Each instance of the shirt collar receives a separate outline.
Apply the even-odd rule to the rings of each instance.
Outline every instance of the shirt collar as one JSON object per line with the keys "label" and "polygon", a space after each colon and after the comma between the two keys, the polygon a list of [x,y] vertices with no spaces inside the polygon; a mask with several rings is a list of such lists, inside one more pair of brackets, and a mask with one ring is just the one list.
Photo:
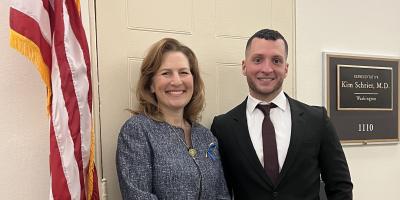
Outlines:
{"label": "shirt collar", "polygon": [[255,98],[249,94],[248,96],[247,103],[247,108],[245,109],[251,113],[255,110],[256,106],[261,103],[262,104],[267,104],[274,103],[279,108],[284,111],[287,109],[287,99],[283,91],[282,91],[270,102],[266,102]]}

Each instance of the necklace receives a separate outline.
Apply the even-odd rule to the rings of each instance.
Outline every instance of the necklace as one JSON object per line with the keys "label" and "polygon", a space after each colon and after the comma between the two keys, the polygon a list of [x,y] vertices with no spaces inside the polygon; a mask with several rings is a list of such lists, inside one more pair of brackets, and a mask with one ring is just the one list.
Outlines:
{"label": "necklace", "polygon": [[195,157],[197,154],[197,150],[191,147],[189,147],[188,152],[191,157]]}
{"label": "necklace", "polygon": [[[172,128],[173,129],[172,131],[179,140],[180,141],[184,144],[187,150],[189,155],[193,158],[197,155],[197,150],[191,146],[188,146],[184,140],[182,140],[182,139],[178,134],[176,131],[174,126],[170,125],[171,126],[170,129]],[[186,131],[182,128],[180,128],[184,131],[182,132]]]}

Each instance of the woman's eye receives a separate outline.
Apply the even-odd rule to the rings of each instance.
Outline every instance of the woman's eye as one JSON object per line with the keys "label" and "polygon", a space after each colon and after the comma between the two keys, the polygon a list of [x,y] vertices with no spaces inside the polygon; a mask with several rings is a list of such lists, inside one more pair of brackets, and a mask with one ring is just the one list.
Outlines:
{"label": "woman's eye", "polygon": [[162,72],[161,75],[166,76],[167,76],[171,73],[167,72]]}
{"label": "woman's eye", "polygon": [[191,73],[187,71],[183,71],[179,73],[182,73],[180,74],[187,75]]}

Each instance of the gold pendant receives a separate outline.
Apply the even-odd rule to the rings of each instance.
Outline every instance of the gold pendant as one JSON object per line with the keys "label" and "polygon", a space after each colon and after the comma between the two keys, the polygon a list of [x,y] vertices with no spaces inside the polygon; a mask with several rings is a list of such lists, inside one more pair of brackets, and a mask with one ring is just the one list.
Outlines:
{"label": "gold pendant", "polygon": [[190,148],[189,147],[188,152],[191,157],[195,157],[197,153],[197,150],[193,148]]}

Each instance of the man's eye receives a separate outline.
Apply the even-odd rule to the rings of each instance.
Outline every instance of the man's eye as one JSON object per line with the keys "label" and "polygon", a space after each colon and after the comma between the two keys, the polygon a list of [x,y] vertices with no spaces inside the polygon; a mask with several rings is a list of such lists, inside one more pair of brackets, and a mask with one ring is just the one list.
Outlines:
{"label": "man's eye", "polygon": [[258,57],[253,60],[255,63],[260,63],[262,61],[260,57],[259,59]]}
{"label": "man's eye", "polygon": [[277,58],[276,58],[272,60],[273,64],[281,64],[282,62],[282,60]]}

